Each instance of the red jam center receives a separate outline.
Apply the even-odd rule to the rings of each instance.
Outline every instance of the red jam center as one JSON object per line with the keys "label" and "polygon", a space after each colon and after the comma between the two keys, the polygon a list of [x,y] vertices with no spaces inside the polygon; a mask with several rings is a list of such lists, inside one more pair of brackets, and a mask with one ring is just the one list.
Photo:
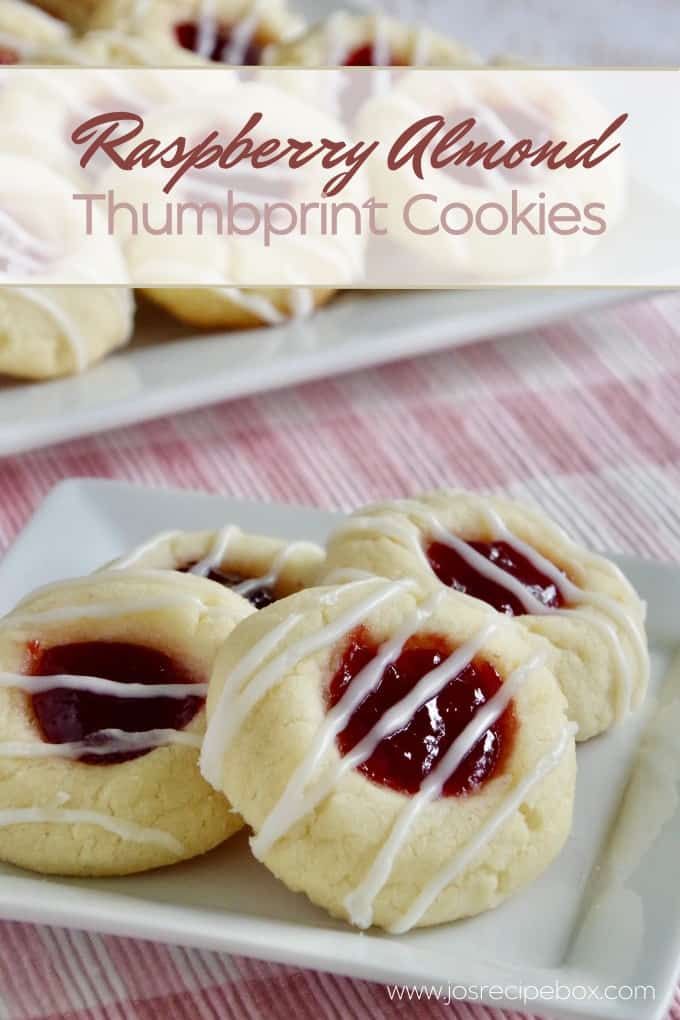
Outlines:
{"label": "red jam center", "polygon": [[[112,729],[137,732],[159,729],[181,729],[186,727],[204,704],[202,696],[143,698],[119,697],[66,688],[55,689],[31,695],[32,710],[43,739],[49,743],[90,742],[96,747],[98,731]],[[154,649],[139,645],[111,642],[86,642],[43,648],[37,643],[30,646],[30,674],[34,676],[70,675],[99,677],[119,683],[158,684],[187,684],[195,682],[195,677],[170,657]],[[78,760],[88,764],[110,765],[135,758],[148,752],[143,750],[100,755],[84,753]]]}
{"label": "red jam center", "polygon": [[[486,578],[464,560],[456,550],[445,544],[434,541],[430,544],[426,551],[431,568],[442,583],[456,590],[477,598],[492,606],[498,611],[511,616],[527,614],[526,610],[517,596],[511,593],[501,584]],[[527,591],[547,607],[555,609],[561,608],[567,604],[562,593],[552,580],[530,563],[528,559],[506,542],[472,542],[466,543],[496,566],[521,582]]]}
{"label": "red jam center", "polygon": [[[208,579],[232,590],[245,582],[255,580],[235,571],[225,571],[217,568],[213,568],[205,575]],[[264,585],[251,588],[244,593],[244,597],[257,609],[262,609],[276,601],[276,596],[271,586]],[[178,572],[185,573],[189,572],[195,564],[190,564],[180,568]]]}
{"label": "red jam center", "polygon": [[8,46],[0,46],[0,65],[14,65],[20,62],[20,56],[17,51]]}
{"label": "red jam center", "polygon": [[[406,726],[380,742],[370,757],[358,768],[372,781],[403,793],[414,794],[476,713],[498,690],[503,680],[488,662],[474,660],[427,702],[419,707]],[[358,707],[337,739],[340,752],[345,755],[362,739],[392,706],[406,696],[423,676],[441,664],[453,651],[442,637],[429,636],[423,640],[411,640],[394,663],[384,671],[378,685]],[[474,746],[445,784],[443,790],[445,797],[471,794],[500,772],[512,746],[516,723],[511,703],[497,721]],[[378,649],[361,627],[351,638],[339,667],[332,679],[328,692],[328,707],[336,705],[357,674],[375,657]]]}
{"label": "red jam center", "polygon": [[[200,36],[200,28],[197,22],[187,21],[175,25],[174,30],[176,39],[179,45],[186,50],[197,53],[199,48]],[[226,62],[225,56],[228,50],[232,37],[233,28],[220,25],[216,31],[213,46],[208,58],[212,61],[220,63]],[[255,39],[251,39],[241,56],[241,66],[258,66],[261,61],[262,47]]]}
{"label": "red jam center", "polygon": [[[372,43],[368,43],[358,47],[349,53],[344,62],[344,66],[350,67],[357,66],[375,66],[374,55],[375,51]],[[392,54],[390,54],[388,64],[380,66],[405,66],[403,61],[398,59]]]}

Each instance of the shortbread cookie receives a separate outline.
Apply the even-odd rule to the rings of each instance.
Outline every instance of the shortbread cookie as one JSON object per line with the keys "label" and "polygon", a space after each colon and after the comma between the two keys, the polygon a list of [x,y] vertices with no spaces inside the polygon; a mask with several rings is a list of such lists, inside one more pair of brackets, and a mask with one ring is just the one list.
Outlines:
{"label": "shortbread cookie", "polygon": [[159,287],[155,288],[143,288],[144,295],[182,322],[201,328],[228,329],[248,329],[266,326],[280,325],[289,320],[305,318],[315,310],[328,302],[335,294],[335,290],[316,288],[254,288],[218,287],[196,288]]}
{"label": "shortbread cookie", "polygon": [[268,47],[292,36],[303,28],[302,20],[290,12],[283,0],[175,0],[107,0],[100,4],[90,21],[91,29],[113,29],[144,39],[155,47],[172,48],[208,61],[239,65],[259,65]]}
{"label": "shortbread cookie", "polygon": [[26,598],[0,625],[0,788],[0,859],[40,872],[88,876],[126,874],[170,864],[208,851],[242,826],[229,804],[203,781],[198,770],[198,754],[205,723],[205,689],[217,651],[236,623],[253,611],[244,599],[199,577],[138,571],[109,573],[49,586]]}
{"label": "shortbread cookie", "polygon": [[82,31],[86,28],[94,13],[101,5],[101,0],[34,0],[38,7],[56,18],[64,21],[78,31]]}
{"label": "shortbread cookie", "polygon": [[[72,200],[73,188],[69,181],[32,159],[20,156],[0,155],[0,177],[4,183],[0,209],[0,248],[3,259],[0,274],[0,372],[26,378],[47,378],[81,371],[110,351],[128,342],[131,337],[134,307],[130,288],[66,285],[92,282],[92,258],[96,255],[99,270],[107,279],[123,281],[128,277],[116,242],[97,229],[96,237],[86,239],[79,214]],[[41,194],[42,203],[36,203],[35,194]]]}
{"label": "shortbread cookie", "polygon": [[0,373],[20,378],[40,380],[79,373],[112,351],[126,344],[131,337],[134,315],[134,304],[131,291],[124,287],[84,286],[1,286],[0,291]]}
{"label": "shortbread cookie", "polygon": [[578,739],[585,740],[605,730],[641,704],[648,684],[649,664],[644,626],[645,608],[618,566],[578,545],[540,511],[504,499],[457,491],[438,491],[410,500],[397,500],[359,510],[335,531],[327,546],[328,577],[353,576],[357,569],[393,578],[414,577],[422,594],[450,586],[521,620],[526,627],[550,640],[555,650],[554,669],[568,701],[570,717],[578,724]]}
{"label": "shortbread cookie", "polygon": [[0,64],[8,65],[32,61],[37,50],[45,46],[57,45],[66,41],[70,35],[70,28],[63,22],[21,0],[0,0]]}
{"label": "shortbread cookie", "polygon": [[287,542],[275,538],[245,533],[232,524],[219,531],[186,532],[178,531],[161,533],[109,565],[106,569],[150,569],[173,570],[205,577],[229,588],[246,598],[257,609],[315,584],[324,563],[324,550],[314,543],[302,541]]}
{"label": "shortbread cookie", "polygon": [[376,925],[396,933],[475,914],[495,906],[539,874],[559,852],[570,830],[575,780],[574,726],[566,720],[564,698],[545,662],[548,645],[502,615],[458,594],[442,590],[420,602],[411,583],[375,579],[336,587],[310,589],[275,604],[240,625],[227,640],[216,662],[208,693],[208,726],[200,763],[205,778],[225,792],[255,833],[250,845],[258,858],[293,890],[305,892],[315,903],[363,928]]}
{"label": "shortbread cookie", "polygon": [[168,68],[190,66],[200,66],[206,64],[200,58],[170,43],[159,40],[151,40],[113,29],[90,30],[83,34],[37,49],[32,62],[44,65],[94,67],[139,67]]}
{"label": "shortbread cookie", "polygon": [[[140,229],[126,237],[117,234],[126,257],[131,279],[147,296],[183,321],[202,327],[227,329],[279,324],[308,315],[333,295],[336,286],[349,286],[362,275],[367,238],[356,233],[350,220],[343,221],[335,232],[326,231],[320,218],[310,218],[304,231],[275,230],[265,238],[265,229],[284,204],[294,210],[315,201],[328,181],[328,172],[319,163],[309,164],[300,173],[283,161],[271,167],[226,169],[215,164],[189,168],[172,189],[173,206],[189,209],[179,230],[176,219],[166,228],[169,207],[163,190],[168,174],[156,166],[143,175],[126,174],[113,168],[97,182],[100,192],[114,191],[117,200],[145,210],[148,222],[165,224],[161,232]],[[295,137],[302,122],[311,141],[334,137],[339,129],[336,119],[298,97],[260,82],[230,84],[227,101],[214,104],[193,100],[168,106],[145,119],[148,136],[203,138],[216,131],[223,143],[241,130],[244,104],[263,112],[263,119],[248,132],[257,146],[270,140],[270,123],[276,123],[281,138]],[[343,192],[343,200],[359,205],[369,197],[366,173],[356,173]],[[128,220],[119,221],[124,232]]]}
{"label": "shortbread cookie", "polygon": [[353,66],[412,66],[467,67],[481,64],[481,58],[458,42],[440,35],[421,25],[411,26],[380,14],[361,15],[338,11],[293,40],[271,47],[267,54],[267,62],[274,65],[306,67]]}
{"label": "shortbread cookie", "polygon": [[[413,125],[424,119],[423,140],[434,129],[422,166],[408,158],[397,169],[389,168],[387,160],[370,160],[369,169],[374,193],[387,204],[383,223],[393,241],[410,254],[406,265],[427,267],[427,285],[543,277],[569,260],[586,255],[615,225],[625,209],[626,173],[622,149],[591,166],[560,164],[553,168],[544,153],[560,144],[565,158],[587,139],[599,137],[615,116],[572,81],[555,80],[536,72],[482,70],[454,76],[434,70],[403,73],[397,82],[365,103],[358,118],[357,133],[389,148]],[[535,163],[526,154],[543,151],[545,157]],[[431,119],[437,116],[444,117],[440,127]],[[509,167],[499,161],[510,158]],[[565,211],[570,220],[559,219]]]}

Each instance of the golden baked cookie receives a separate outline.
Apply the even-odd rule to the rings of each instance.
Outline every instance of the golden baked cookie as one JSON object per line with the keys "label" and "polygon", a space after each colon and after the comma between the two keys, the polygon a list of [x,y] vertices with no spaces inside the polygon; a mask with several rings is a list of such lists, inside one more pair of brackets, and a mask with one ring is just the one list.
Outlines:
{"label": "golden baked cookie", "polygon": [[387,205],[383,222],[393,242],[409,254],[410,264],[427,266],[426,283],[444,285],[464,282],[538,278],[591,251],[622,216],[626,203],[626,173],[623,149],[592,166],[561,164],[553,167],[547,153],[562,145],[564,160],[588,137],[597,138],[615,118],[599,101],[572,82],[558,81],[538,72],[514,72],[485,69],[455,76],[434,70],[404,72],[392,86],[375,95],[362,106],[357,125],[358,137],[370,137],[388,148],[412,125],[423,120],[425,126],[417,137],[427,144],[427,153],[420,166],[408,157],[410,142],[402,146],[397,158],[404,160],[397,169],[390,169],[387,160],[371,160],[368,166],[373,190]]}
{"label": "golden baked cookie", "polygon": [[89,22],[90,29],[113,29],[147,41],[154,47],[169,48],[209,61],[238,65],[259,65],[267,48],[299,32],[305,23],[297,16],[292,14],[283,0],[154,0],[106,0],[98,5]]}
{"label": "golden baked cookie", "polygon": [[0,65],[8,65],[32,61],[36,51],[45,46],[56,45],[64,42],[70,37],[70,29],[64,22],[21,0],[0,0]]}
{"label": "golden baked cookie", "polygon": [[324,563],[324,550],[315,543],[299,541],[288,542],[275,538],[245,533],[233,524],[218,531],[184,532],[180,531],[166,532],[157,535],[107,566],[108,570],[149,569],[172,570],[206,577],[242,595],[257,609],[315,584]]}
{"label": "golden baked cookie", "polygon": [[412,583],[375,579],[332,587],[309,589],[269,607],[240,624],[227,639],[216,661],[208,693],[208,727],[200,760],[203,775],[226,794],[255,833],[250,843],[256,856],[294,891],[304,891],[314,903],[364,929],[375,924],[396,933],[475,914],[495,906],[542,871],[562,848],[571,824],[575,776],[574,727],[566,719],[564,698],[545,662],[549,646],[512,621],[474,600],[441,589],[423,601]]}
{"label": "golden baked cookie", "polygon": [[414,66],[465,67],[481,65],[481,58],[460,43],[432,31],[423,25],[412,26],[380,14],[364,15],[338,11],[293,40],[271,47],[267,54],[267,63],[274,65],[308,67],[351,66]]}
{"label": "golden baked cookie", "polygon": [[[0,249],[2,256],[0,298],[0,374],[39,379],[79,372],[131,338],[134,310],[132,292],[127,286],[64,286],[64,282],[88,284],[92,279],[91,257],[96,250],[99,271],[109,279],[127,280],[126,270],[117,244],[102,231],[85,243],[79,212],[72,200],[72,183],[32,158],[0,154],[0,175],[4,184],[0,210]],[[42,194],[42,203],[35,203],[36,193]]]}
{"label": "golden baked cookie", "polygon": [[530,630],[547,638],[555,649],[553,668],[568,701],[570,718],[578,724],[578,740],[584,740],[604,731],[641,704],[649,681],[649,662],[644,625],[645,607],[619,568],[603,557],[595,555],[577,543],[540,511],[505,499],[446,489],[408,500],[396,500],[360,509],[334,532],[327,546],[327,567],[330,579],[360,569],[393,578],[414,577],[422,593],[449,587],[468,594],[521,621]]}
{"label": "golden baked cookie", "polygon": [[171,864],[208,851],[239,829],[242,823],[222,796],[217,796],[199,775],[198,755],[205,723],[204,698],[215,655],[235,624],[253,612],[244,599],[199,577],[149,571],[107,573],[51,585],[25,598],[0,625],[0,859],[40,872],[81,876],[122,875]]}
{"label": "golden baked cookie", "polygon": [[[350,286],[362,273],[367,238],[357,234],[351,220],[342,221],[337,231],[329,231],[322,217],[310,216],[303,231],[286,229],[287,223],[301,222],[299,210],[318,197],[328,180],[328,171],[315,162],[299,173],[284,160],[268,168],[225,168],[214,163],[190,168],[172,185],[170,205],[164,192],[169,172],[155,165],[144,174],[124,174],[113,167],[97,181],[98,191],[115,193],[117,203],[127,203],[137,211],[136,232],[127,216],[118,221],[117,239],[122,244],[132,282],[156,303],[183,321],[203,328],[228,329],[281,324],[310,314],[333,295],[335,286]],[[256,146],[271,142],[270,125],[275,122],[282,138],[294,137],[303,121],[310,140],[334,137],[339,127],[335,118],[297,96],[260,82],[237,82],[229,78],[224,96],[211,103],[192,97],[183,103],[168,104],[145,118],[145,131],[150,137],[195,138],[218,132],[221,145],[242,128],[242,110],[250,104],[264,116],[248,132]],[[366,174],[358,171],[343,192],[343,200],[360,205],[369,196]],[[279,215],[286,208],[284,227]]]}
{"label": "golden baked cookie", "polygon": [[51,15],[66,22],[78,31],[83,31],[100,5],[101,0],[34,0],[35,4]]}
{"label": "golden baked cookie", "polygon": [[330,289],[310,288],[269,288],[225,287],[193,288],[159,287],[155,288],[143,288],[144,295],[181,321],[200,328],[229,329],[247,329],[284,324],[287,320],[304,318],[329,301],[336,292]]}

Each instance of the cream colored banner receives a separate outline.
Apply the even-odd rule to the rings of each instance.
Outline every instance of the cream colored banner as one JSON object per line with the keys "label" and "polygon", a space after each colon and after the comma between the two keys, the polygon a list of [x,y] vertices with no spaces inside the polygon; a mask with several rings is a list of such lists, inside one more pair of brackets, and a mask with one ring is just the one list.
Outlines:
{"label": "cream colored banner", "polygon": [[0,283],[124,284],[139,286],[288,286],[398,288],[543,285],[680,286],[679,139],[675,124],[680,78],[673,70],[584,71],[381,69],[303,70],[278,68],[173,70],[12,67],[0,71]]}

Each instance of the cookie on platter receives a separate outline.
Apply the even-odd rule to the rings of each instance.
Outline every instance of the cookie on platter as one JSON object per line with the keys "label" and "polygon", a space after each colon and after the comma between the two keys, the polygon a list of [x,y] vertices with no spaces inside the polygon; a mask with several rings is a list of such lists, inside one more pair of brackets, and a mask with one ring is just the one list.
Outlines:
{"label": "cookie on platter", "polygon": [[364,929],[374,924],[396,933],[472,915],[491,908],[542,872],[559,852],[570,830],[575,780],[574,726],[566,720],[564,697],[546,663],[549,647],[516,623],[464,595],[441,590],[422,601],[413,582],[375,579],[304,591],[272,605],[241,624],[226,641],[215,664],[208,695],[208,727],[201,757],[202,774],[217,788],[223,790],[255,833],[250,845],[258,858],[294,891],[304,891],[314,903]]}
{"label": "cookie on platter", "polygon": [[216,654],[235,625],[253,611],[246,600],[199,577],[149,571],[107,573],[51,585],[28,596],[0,624],[0,718],[0,779],[4,797],[0,813],[0,859],[43,873],[87,876],[127,874],[171,864],[208,851],[238,830],[242,823],[224,798],[215,794],[199,773],[198,756],[205,724],[205,693]]}
{"label": "cookie on platter", "polygon": [[424,594],[447,587],[460,591],[520,620],[529,630],[548,639],[555,650],[553,667],[567,699],[570,717],[578,724],[578,740],[585,740],[606,730],[642,703],[649,679],[649,661],[644,625],[645,607],[617,565],[579,545],[541,511],[506,499],[453,490],[441,490],[412,499],[396,500],[363,508],[353,514],[332,534],[327,547],[327,568],[331,579],[348,571],[365,570],[392,578],[413,577]]}

